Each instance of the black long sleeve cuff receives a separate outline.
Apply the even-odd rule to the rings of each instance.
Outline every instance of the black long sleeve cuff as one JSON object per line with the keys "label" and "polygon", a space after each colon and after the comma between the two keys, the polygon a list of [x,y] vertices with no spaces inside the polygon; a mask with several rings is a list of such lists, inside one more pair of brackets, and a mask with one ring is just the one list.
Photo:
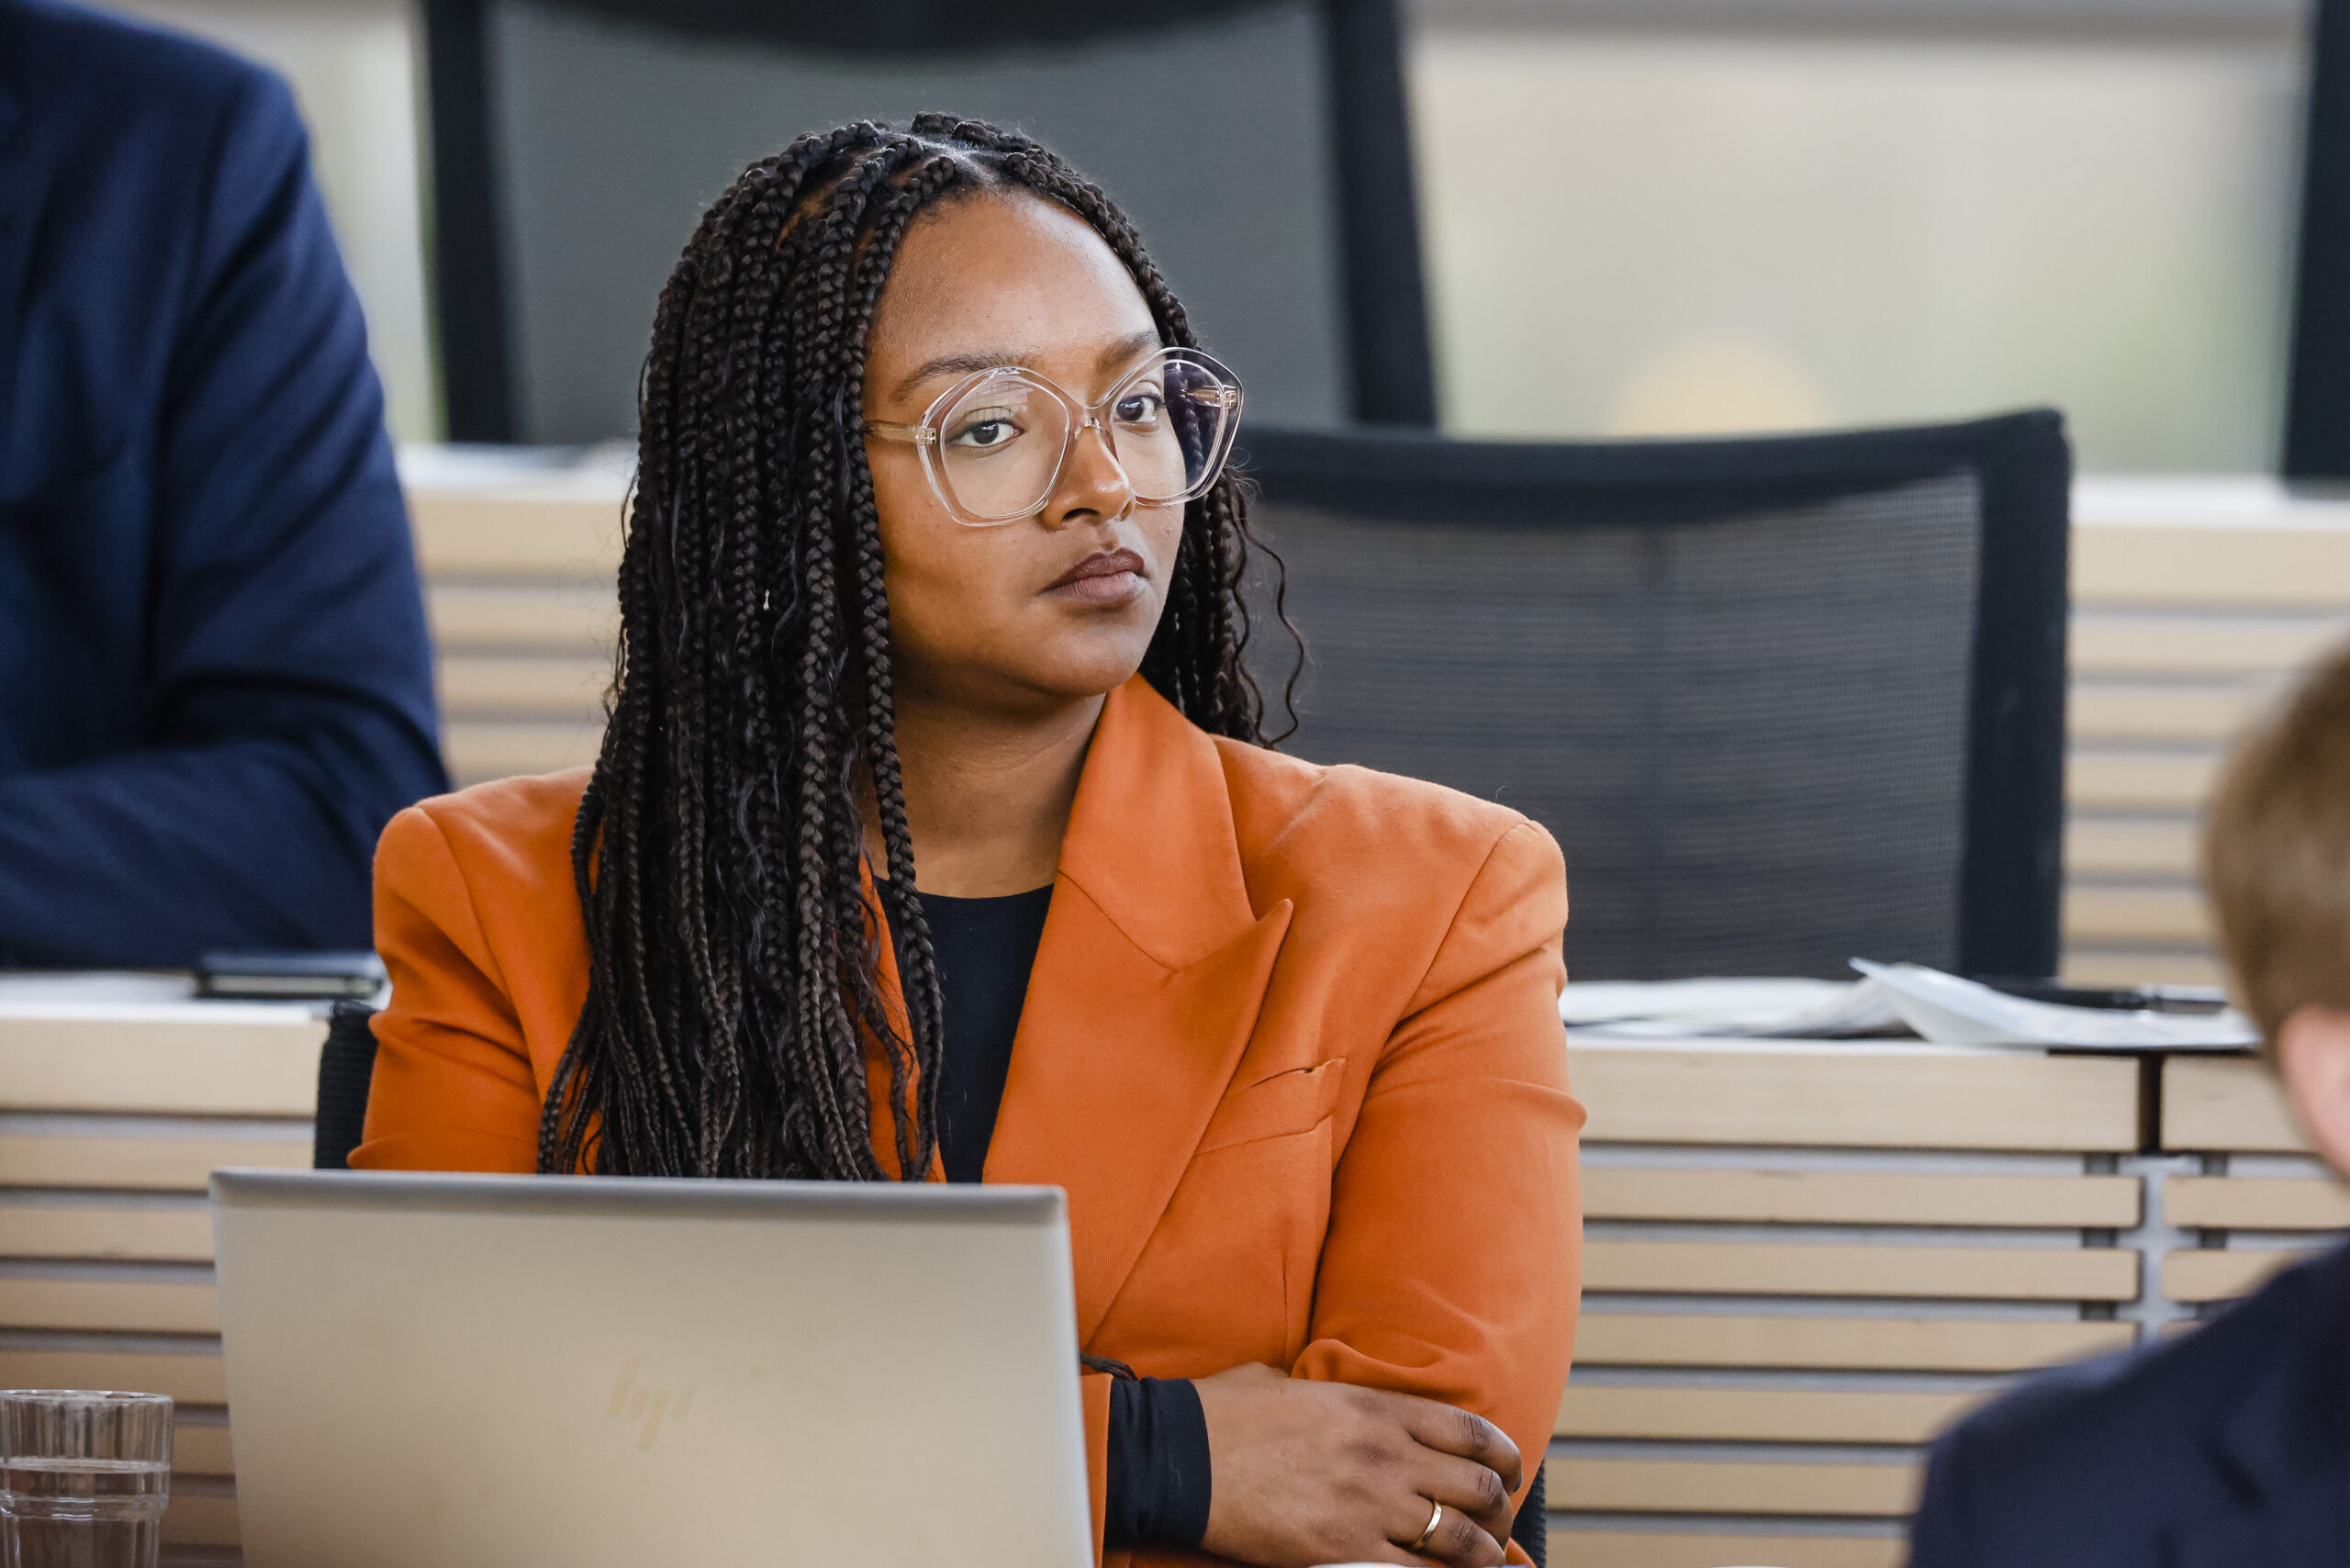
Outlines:
{"label": "black long sleeve cuff", "polygon": [[1105,1544],[1126,1548],[1147,1541],[1197,1547],[1205,1532],[1211,1500],[1210,1452],[1203,1407],[1192,1383],[1185,1379],[1120,1378],[1112,1383],[1107,1436]]}

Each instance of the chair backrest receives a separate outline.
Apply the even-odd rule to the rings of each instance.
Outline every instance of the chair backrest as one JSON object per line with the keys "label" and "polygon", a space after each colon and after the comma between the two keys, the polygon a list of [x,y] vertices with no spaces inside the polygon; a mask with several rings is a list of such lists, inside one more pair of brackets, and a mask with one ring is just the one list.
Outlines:
{"label": "chair backrest", "polygon": [[1179,8],[1125,0],[1012,0],[979,7],[916,0],[426,0],[434,136],[439,315],[451,439],[568,444],[629,436],[656,297],[701,211],[744,167],[807,131],[867,118],[896,123],[934,108],[988,119],[1034,134],[1105,187],[1128,210],[1210,348],[1229,359],[1248,385],[1252,410],[1287,423],[1320,428],[1352,419],[1429,424],[1434,404],[1394,0],[1210,0]]}
{"label": "chair backrest", "polygon": [[335,1003],[319,1059],[314,1138],[314,1169],[347,1169],[349,1155],[362,1142],[376,1045],[372,1030],[373,1006],[357,1001]]}
{"label": "chair backrest", "polygon": [[[1257,524],[1287,563],[1287,610],[1307,643],[1292,753],[1428,778],[1525,811],[1560,839],[1569,868],[1571,971],[1586,979],[1781,974],[1849,977],[1849,957],[1918,961],[1975,973],[2047,975],[2057,967],[2070,456],[2058,415],[2038,411],[1959,425],[1780,438],[1571,444],[1470,443],[1412,435],[1243,431],[1244,469],[1260,488]],[[1260,608],[1251,665],[1277,690],[1292,655]]]}

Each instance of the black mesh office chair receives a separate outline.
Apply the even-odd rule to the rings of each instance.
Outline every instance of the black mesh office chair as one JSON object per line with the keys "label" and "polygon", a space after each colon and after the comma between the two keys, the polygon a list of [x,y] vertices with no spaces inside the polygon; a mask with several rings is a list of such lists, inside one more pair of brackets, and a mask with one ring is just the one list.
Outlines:
{"label": "black mesh office chair", "polygon": [[[1242,463],[1262,491],[1255,519],[1288,563],[1288,607],[1309,648],[1292,753],[1426,777],[1515,807],[1547,825],[1563,846],[1570,885],[1569,967],[1579,979],[1651,979],[1717,974],[1849,976],[1849,957],[1918,961],[1978,974],[2047,976],[2058,964],[2070,453],[2057,414],[2040,410],[1965,424],[1777,438],[1563,444],[1466,443],[1402,432],[1340,434],[1243,429]],[[1251,663],[1277,686],[1292,655],[1261,614]]]}
{"label": "black mesh office chair", "polygon": [[341,1002],[333,1006],[319,1063],[314,1136],[314,1169],[347,1170],[349,1156],[362,1140],[376,1046],[370,1023],[375,1010],[364,1002]]}
{"label": "black mesh office chair", "polygon": [[1252,412],[1290,424],[1324,427],[1352,420],[1430,424],[1434,407],[1395,0],[1199,0],[1181,7],[1125,0],[1003,0],[986,6],[890,0],[425,0],[433,124],[438,314],[451,439],[566,444],[629,436],[655,299],[699,213],[745,165],[810,129],[935,109],[988,118],[1035,134],[1104,185],[1127,209],[1211,348],[1246,365]]}

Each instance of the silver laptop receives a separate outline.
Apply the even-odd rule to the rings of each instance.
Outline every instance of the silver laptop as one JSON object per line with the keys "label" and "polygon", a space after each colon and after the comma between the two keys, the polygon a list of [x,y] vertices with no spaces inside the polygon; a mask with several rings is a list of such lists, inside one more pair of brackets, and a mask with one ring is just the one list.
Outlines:
{"label": "silver laptop", "polygon": [[1058,1189],[225,1170],[212,1177],[223,1333],[244,1560],[254,1568],[621,1568],[804,1564],[863,1568],[1088,1568],[1091,1540],[1067,1219]]}

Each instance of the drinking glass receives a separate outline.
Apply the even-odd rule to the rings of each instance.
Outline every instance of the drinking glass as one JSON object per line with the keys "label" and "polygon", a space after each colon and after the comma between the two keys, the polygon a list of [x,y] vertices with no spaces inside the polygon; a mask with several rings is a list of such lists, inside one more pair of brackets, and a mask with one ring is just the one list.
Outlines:
{"label": "drinking glass", "polygon": [[146,1393],[0,1390],[0,1562],[6,1568],[156,1568],[171,1467],[173,1404],[170,1397]]}

